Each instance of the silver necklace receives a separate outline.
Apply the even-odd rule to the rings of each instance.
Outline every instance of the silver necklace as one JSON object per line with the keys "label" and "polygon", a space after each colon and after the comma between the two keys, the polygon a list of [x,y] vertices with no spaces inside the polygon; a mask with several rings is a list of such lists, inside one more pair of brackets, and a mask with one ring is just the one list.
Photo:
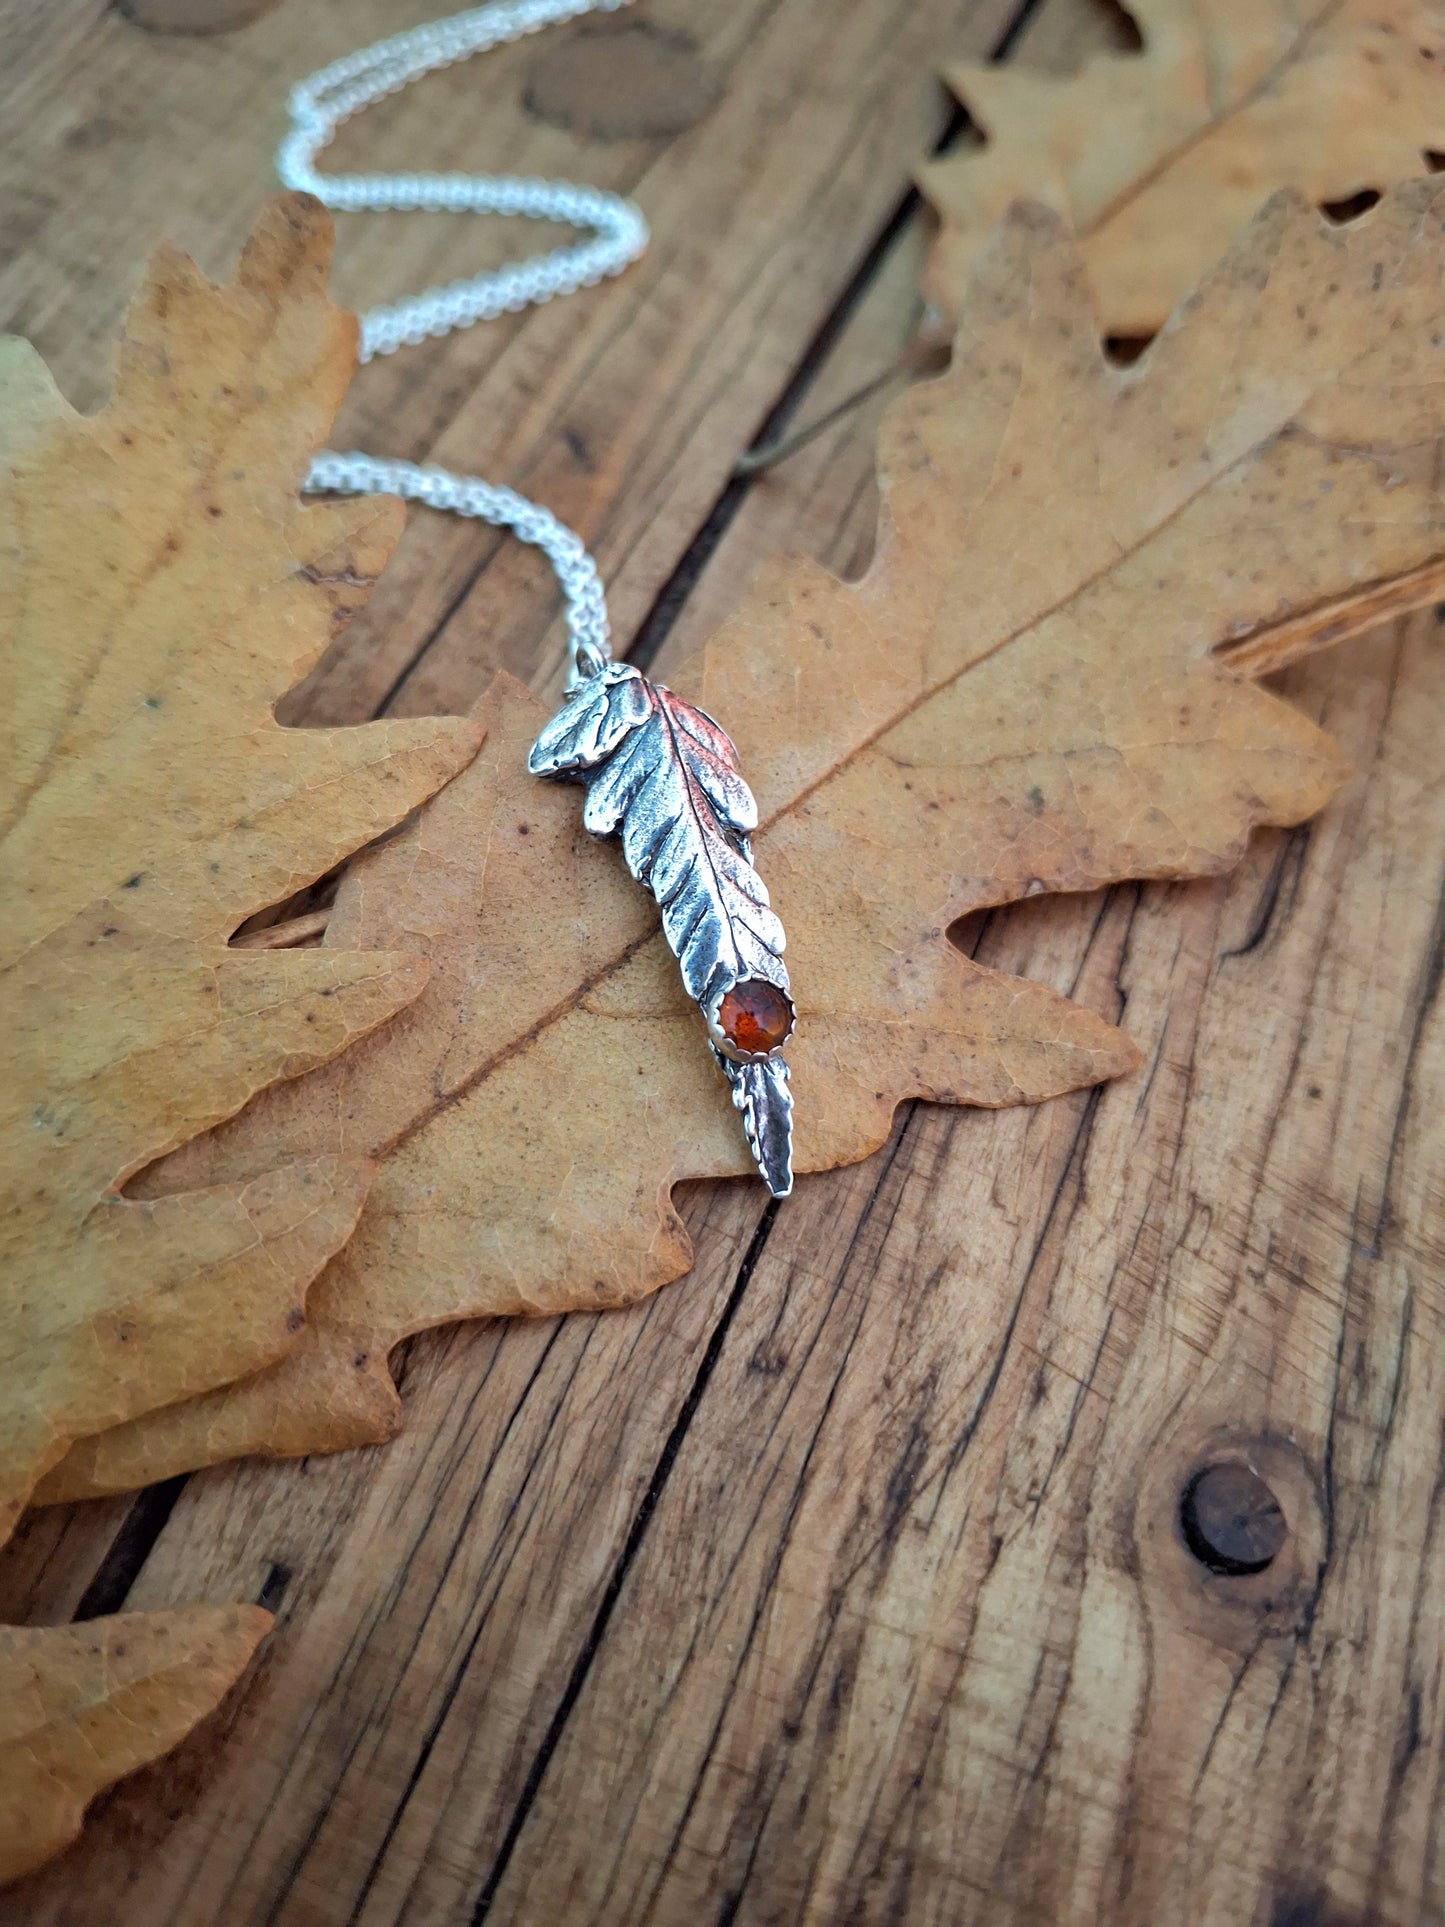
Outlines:
{"label": "silver necklace", "polygon": [[[536,740],[528,760],[532,774],[585,783],[584,825],[599,838],[619,833],[630,873],[653,892],[685,985],[700,1011],[762,1177],[777,1198],[791,1191],[791,1098],[783,1050],[794,1024],[781,927],[751,861],[749,840],[758,812],[726,733],[706,714],[611,656],[605,595],[596,565],[581,540],[546,509],[507,488],[433,466],[330,451],[315,458],[304,485],[309,492],[390,493],[506,529],[546,553],[563,591],[570,667],[565,704]],[[338,211],[426,210],[515,215],[591,229],[592,237],[368,311],[360,320],[360,361],[567,294],[620,273],[643,253],[649,236],[640,210],[620,196],[572,183],[473,175],[336,175],[319,173],[315,161],[345,120],[428,73],[561,21],[625,6],[630,0],[498,0],[391,37],[342,57],[296,85],[289,100],[291,126],[275,157],[280,179]]]}

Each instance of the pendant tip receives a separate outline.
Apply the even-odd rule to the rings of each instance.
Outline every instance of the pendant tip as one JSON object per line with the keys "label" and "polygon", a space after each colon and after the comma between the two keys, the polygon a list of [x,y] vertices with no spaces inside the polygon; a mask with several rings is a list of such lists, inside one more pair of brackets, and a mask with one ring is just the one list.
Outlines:
{"label": "pendant tip", "polygon": [[742,1118],[748,1145],[760,1175],[775,1200],[787,1197],[792,1191],[792,1104],[786,1063],[779,1057],[740,1064],[714,1051],[731,1085],[733,1101]]}

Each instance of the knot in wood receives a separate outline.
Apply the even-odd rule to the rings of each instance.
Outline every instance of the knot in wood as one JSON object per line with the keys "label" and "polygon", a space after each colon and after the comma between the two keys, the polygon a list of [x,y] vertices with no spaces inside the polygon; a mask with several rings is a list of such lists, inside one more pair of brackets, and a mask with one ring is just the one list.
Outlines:
{"label": "knot in wood", "polygon": [[1289,1526],[1276,1495],[1262,1477],[1246,1464],[1227,1461],[1206,1466],[1193,1474],[1185,1486],[1181,1500],[1180,1523],[1186,1545],[1195,1558],[1216,1574],[1239,1577],[1264,1571],[1283,1548]]}

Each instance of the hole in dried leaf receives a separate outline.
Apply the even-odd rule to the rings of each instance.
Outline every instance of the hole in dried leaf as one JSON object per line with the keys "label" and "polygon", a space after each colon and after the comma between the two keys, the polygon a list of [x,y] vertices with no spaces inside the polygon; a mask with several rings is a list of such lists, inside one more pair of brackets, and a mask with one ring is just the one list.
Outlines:
{"label": "hole in dried leaf", "polygon": [[255,1602],[269,1612],[275,1613],[279,1608],[292,1576],[292,1570],[283,1564],[271,1563]]}
{"label": "hole in dried leaf", "polygon": [[1434,173],[1445,172],[1445,152],[1425,148],[1423,152],[1423,158],[1429,172]]}
{"label": "hole in dried leaf", "polygon": [[74,1612],[73,1619],[78,1622],[117,1613],[124,1605],[132,1587],[161,1534],[187,1481],[184,1472],[149,1487],[138,1493]]}
{"label": "hole in dried leaf", "polygon": [[1338,200],[1321,203],[1320,210],[1332,223],[1346,224],[1358,218],[1378,203],[1381,198],[1381,192],[1373,188],[1364,188],[1352,195]]}
{"label": "hole in dried leaf", "polygon": [[1106,336],[1103,344],[1105,357],[1114,366],[1125,367],[1133,365],[1142,355],[1155,337],[1151,334],[1112,334]]}
{"label": "hole in dried leaf", "polygon": [[[1033,879],[1028,887],[1013,901],[964,913],[947,927],[945,934],[950,944],[968,957],[977,959],[987,937],[1007,932],[1027,938],[1059,913],[1060,895],[1049,891],[1039,879]],[[1071,894],[1071,901],[1078,902],[1083,898]]]}
{"label": "hole in dried leaf", "polygon": [[988,144],[988,136],[972,117],[967,108],[962,103],[954,103],[954,110],[947,127],[932,151],[934,156],[951,155],[963,150],[981,149]]}
{"label": "hole in dried leaf", "polygon": [[[963,913],[945,927],[944,935],[951,946],[968,958],[994,968],[1052,983],[1056,989],[1067,989],[1071,976],[1074,980],[1073,996],[1082,995],[1077,979],[1078,957],[1087,949],[1120,885],[1084,891],[1060,891],[1036,877],[1023,884],[1013,883],[1018,894],[1008,902]],[[1138,887],[1130,885],[1123,892],[1132,899]],[[1109,1013],[1114,1022],[1122,1021],[1116,1010]],[[1060,967],[1066,972],[1061,979],[1054,974]],[[1063,954],[1074,960],[1061,966]]]}
{"label": "hole in dried leaf", "polygon": [[[286,899],[256,911],[237,927],[230,937],[230,947],[244,949],[301,947],[320,942],[342,879],[350,863],[350,858]],[[363,848],[376,850],[403,832],[411,818],[384,832]]]}
{"label": "hole in dried leaf", "polygon": [[1133,16],[1119,0],[1098,0],[1099,10],[1103,17],[1103,25],[1111,48],[1124,53],[1141,53],[1144,46],[1143,36]]}
{"label": "hole in dried leaf", "polygon": [[949,925],[946,932],[947,940],[964,955],[971,958],[975,956],[991,917],[996,913],[992,910],[979,910],[966,913]]}
{"label": "hole in dried leaf", "polygon": [[241,949],[267,949],[304,947],[319,942],[324,932],[344,868],[340,866],[288,900],[257,912],[243,922],[230,937],[230,947]]}

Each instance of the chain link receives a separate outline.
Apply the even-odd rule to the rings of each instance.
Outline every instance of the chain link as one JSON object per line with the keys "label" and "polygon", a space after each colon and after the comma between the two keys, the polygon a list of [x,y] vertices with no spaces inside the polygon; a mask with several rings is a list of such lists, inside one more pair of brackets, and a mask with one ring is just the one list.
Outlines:
{"label": "chain link", "polygon": [[[297,84],[290,97],[291,128],[278,149],[275,166],[284,186],[309,192],[335,211],[442,211],[511,215],[591,229],[595,236],[367,311],[360,319],[360,358],[362,362],[487,319],[522,310],[618,274],[640,256],[648,243],[647,225],[635,204],[616,195],[577,184],[516,177],[457,175],[332,175],[319,172],[315,161],[347,118],[431,72],[559,22],[594,12],[614,12],[630,0],[495,0],[490,4],[401,33],[344,56]],[[596,565],[579,537],[544,508],[509,489],[436,467],[327,451],[315,458],[303,487],[309,492],[390,493],[506,529],[546,553],[565,595],[572,686],[610,661],[605,595]]]}

